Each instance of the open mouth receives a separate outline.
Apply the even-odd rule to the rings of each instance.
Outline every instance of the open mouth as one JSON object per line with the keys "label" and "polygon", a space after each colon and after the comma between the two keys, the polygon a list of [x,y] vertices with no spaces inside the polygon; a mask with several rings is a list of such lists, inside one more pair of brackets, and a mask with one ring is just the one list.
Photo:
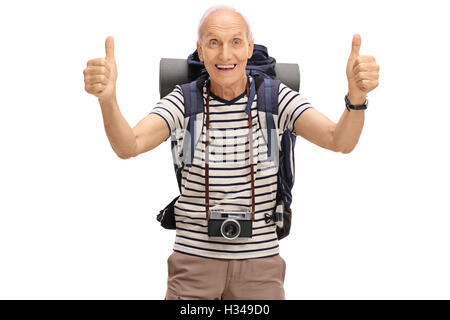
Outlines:
{"label": "open mouth", "polygon": [[233,70],[236,66],[236,64],[220,65],[215,64],[216,68],[220,70],[221,71],[225,72],[229,72]]}

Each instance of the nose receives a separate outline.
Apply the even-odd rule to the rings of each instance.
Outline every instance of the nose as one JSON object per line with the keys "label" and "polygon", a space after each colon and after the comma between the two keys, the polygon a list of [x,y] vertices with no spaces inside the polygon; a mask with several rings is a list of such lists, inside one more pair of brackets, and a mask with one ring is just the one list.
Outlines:
{"label": "nose", "polygon": [[228,44],[223,44],[223,45],[220,52],[220,58],[223,62],[227,62],[231,56],[231,50]]}

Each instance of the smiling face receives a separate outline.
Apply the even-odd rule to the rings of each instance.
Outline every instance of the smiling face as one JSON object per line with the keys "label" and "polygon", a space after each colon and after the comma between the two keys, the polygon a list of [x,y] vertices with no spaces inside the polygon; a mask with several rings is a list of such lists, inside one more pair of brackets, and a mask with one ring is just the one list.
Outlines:
{"label": "smiling face", "polygon": [[249,42],[247,38],[247,25],[242,16],[235,12],[227,10],[219,10],[212,13],[204,22],[202,27],[201,44],[197,41],[197,48],[200,61],[203,61],[206,69],[210,75],[211,83],[211,90],[226,99],[233,98],[244,91],[247,79],[245,71],[247,60],[252,56],[254,43],[253,41]]}

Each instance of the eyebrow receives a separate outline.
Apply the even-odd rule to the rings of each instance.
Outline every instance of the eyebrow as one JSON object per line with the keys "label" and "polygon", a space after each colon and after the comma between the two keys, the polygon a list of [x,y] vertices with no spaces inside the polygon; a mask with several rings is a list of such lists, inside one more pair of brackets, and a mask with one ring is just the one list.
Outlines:
{"label": "eyebrow", "polygon": [[[217,35],[213,33],[209,32],[205,35],[205,37],[209,37],[211,36],[216,37]],[[242,36],[243,36],[242,32],[240,32],[235,34],[231,37]]]}

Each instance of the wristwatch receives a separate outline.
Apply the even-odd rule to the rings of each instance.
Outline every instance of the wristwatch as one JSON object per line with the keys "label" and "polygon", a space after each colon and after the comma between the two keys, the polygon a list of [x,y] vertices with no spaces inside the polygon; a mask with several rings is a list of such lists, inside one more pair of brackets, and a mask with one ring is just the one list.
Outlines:
{"label": "wristwatch", "polygon": [[350,109],[357,110],[363,110],[367,109],[368,103],[367,97],[364,104],[362,105],[352,105],[349,100],[348,98],[348,94],[346,94],[345,97],[345,101],[347,110],[350,112]]}

